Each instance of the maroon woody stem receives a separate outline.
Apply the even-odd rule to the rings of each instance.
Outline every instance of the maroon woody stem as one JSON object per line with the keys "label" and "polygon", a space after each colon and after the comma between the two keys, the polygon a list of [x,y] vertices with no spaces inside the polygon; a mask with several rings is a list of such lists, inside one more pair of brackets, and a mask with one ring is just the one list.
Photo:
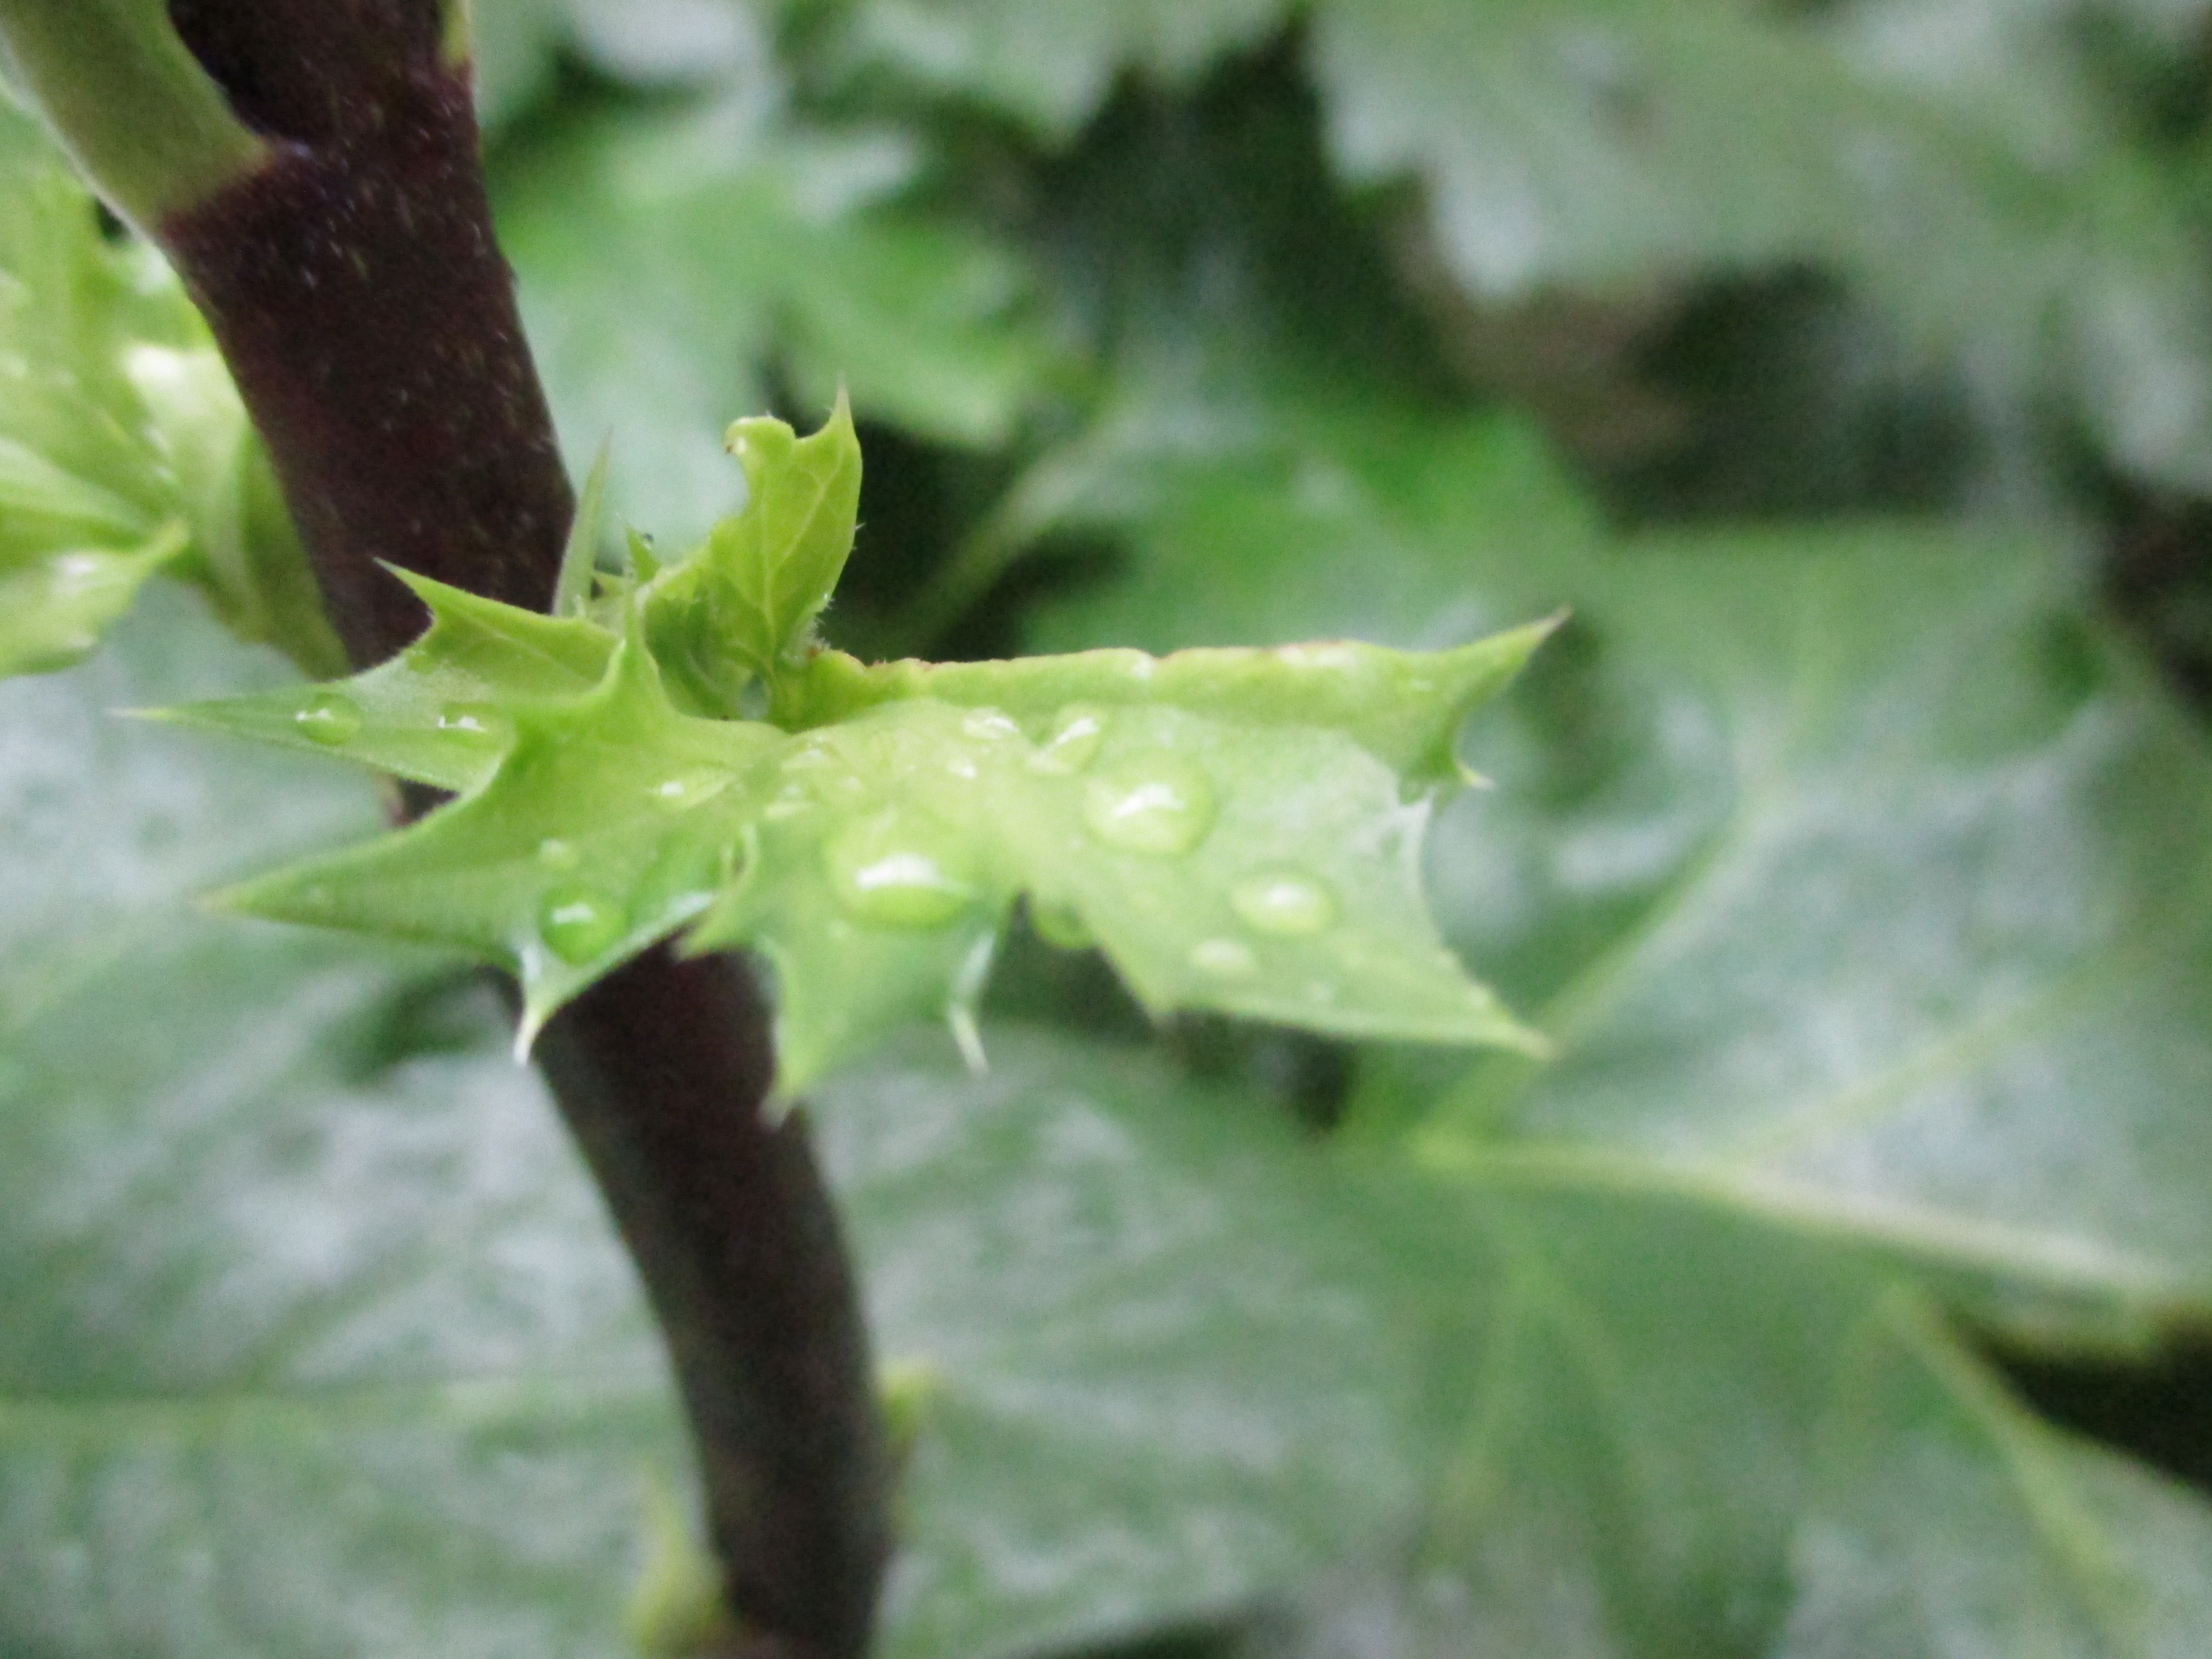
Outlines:
{"label": "maroon woody stem", "polygon": [[[574,502],[489,219],[465,66],[446,60],[437,0],[170,0],[173,25],[246,125],[271,142],[270,161],[158,224],[155,233],[211,325],[274,461],[340,637],[357,665],[382,660],[416,638],[426,617],[380,561],[533,610],[549,605]],[[774,1073],[766,1009],[744,965],[729,957],[683,963],[662,949],[609,977],[550,1024],[538,1043],[543,1069],[636,1261],[667,1340],[699,1454],[713,1537],[748,1653],[787,1659],[855,1659],[866,1650],[887,1547],[886,1468],[855,1285],[800,1116],[770,1124],[761,1111]]]}

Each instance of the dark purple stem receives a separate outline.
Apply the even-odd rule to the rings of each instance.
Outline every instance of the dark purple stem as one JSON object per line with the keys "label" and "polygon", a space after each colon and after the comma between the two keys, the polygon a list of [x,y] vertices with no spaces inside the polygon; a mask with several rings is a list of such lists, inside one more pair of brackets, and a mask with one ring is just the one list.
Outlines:
{"label": "dark purple stem", "polygon": [[[356,665],[383,660],[422,631],[423,611],[380,560],[533,610],[549,605],[574,502],[490,222],[465,68],[441,63],[436,0],[170,0],[174,26],[247,124],[276,143],[272,163],[161,223],[157,234],[213,328],[276,466],[339,635]],[[609,977],[551,1022],[538,1042],[542,1068],[635,1258],[665,1335],[699,1453],[712,1534],[747,1654],[777,1659],[856,1659],[866,1650],[888,1547],[887,1466],[855,1284],[801,1118],[764,1118],[774,1062],[766,1008],[745,967],[731,957],[683,962],[660,949]]]}
{"label": "dark purple stem", "polygon": [[494,240],[466,75],[440,62],[436,7],[411,0],[173,0],[177,27],[249,125],[278,143],[271,164],[161,224],[156,233],[210,324],[267,445],[339,634],[358,666],[385,659],[419,635],[427,619],[418,600],[377,565],[386,561],[520,606],[548,605],[574,501],[515,307],[512,276]]}

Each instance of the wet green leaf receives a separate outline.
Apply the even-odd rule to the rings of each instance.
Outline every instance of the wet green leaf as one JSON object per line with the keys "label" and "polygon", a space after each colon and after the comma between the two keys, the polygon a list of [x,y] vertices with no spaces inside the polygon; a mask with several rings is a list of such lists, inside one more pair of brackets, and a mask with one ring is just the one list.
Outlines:
{"label": "wet green leaf", "polygon": [[[1433,794],[1463,780],[1453,748],[1468,714],[1505,687],[1549,630],[1547,623],[1425,656],[1346,642],[1152,657],[1132,650],[967,665],[864,665],[810,641],[850,541],[860,456],[844,409],[806,441],[777,421],[740,422],[752,494],[696,555],[640,584],[620,580],[601,614],[628,631],[623,643],[589,617],[544,618],[415,580],[435,618],[427,637],[392,663],[338,684],[168,711],[169,719],[387,767],[465,795],[396,836],[234,888],[221,902],[249,913],[465,949],[516,973],[525,993],[524,1049],[547,1016],[605,973],[681,929],[691,948],[753,947],[776,969],[780,1087],[793,1092],[903,1021],[941,1013],[975,1064],[974,1009],[1009,908],[1021,896],[1067,933],[1095,939],[1148,1008],[1208,1008],[1348,1035],[1539,1048],[1436,937],[1420,891],[1419,849]],[[770,720],[743,719],[750,687]]]}
{"label": "wet green leaf", "polygon": [[2071,1440],[2033,1419],[1897,1273],[1896,1258],[1802,1228],[1753,1219],[1695,1196],[1626,1193],[1571,1181],[1530,1183],[1500,1170],[1472,1177],[1461,1193],[1399,1200],[1453,1236],[1431,1258],[1466,1275],[1455,1297],[1439,1282],[1427,1305],[1455,1310],[1456,1340],[1439,1350],[1438,1391],[1459,1413],[1438,1439],[1435,1510],[1424,1528],[1306,1587],[1235,1650],[1242,1659],[1436,1659],[1527,1651],[1599,1659],[1780,1654],[1807,1659],[1943,1659],[1966,1652],[2046,1651],[2064,1659],[2192,1650],[2212,1632],[2202,1589],[2212,1555],[2212,1507],[2138,1465]]}
{"label": "wet green leaf", "polygon": [[1486,941],[1507,991],[1536,1007],[1563,1056],[1550,1068],[1480,1067],[1429,1121],[1427,1149],[1443,1161],[1518,1163],[1626,1189],[1676,1190],[1836,1236],[1878,1240],[1935,1263],[1990,1265],[2056,1292],[2084,1291],[2141,1308],[2206,1305],[2212,1294],[2212,1229],[2202,1186],[2212,1142],[2198,1082],[2212,1066],[2204,975],[2212,957],[2211,882],[2197,826],[2212,807],[2212,763],[2203,739],[2124,649],[2080,618],[2062,558],[2032,544],[1892,530],[1632,545],[1589,592],[1589,633],[1527,702],[1519,733],[1495,726],[1474,757],[1503,787],[1446,816],[1433,872],[1458,937]]}
{"label": "wet green leaf", "polygon": [[547,617],[474,596],[411,573],[394,571],[430,609],[432,625],[416,642],[386,664],[330,685],[289,684],[238,696],[144,713],[172,723],[240,735],[273,746],[343,757],[411,781],[463,793],[486,781],[513,744],[507,702],[580,696],[602,680],[615,645],[613,636],[586,619]]}
{"label": "wet green leaf", "polygon": [[[530,1027],[620,961],[688,924],[694,945],[752,945],[776,967],[781,1086],[793,1091],[902,1020],[945,1013],[965,1042],[995,937],[1016,896],[1079,922],[1151,1007],[1208,1007],[1343,1032],[1444,1042],[1522,1042],[1519,1029],[1436,939],[1421,898],[1418,852],[1428,809],[1403,773],[1432,773],[1469,706],[1496,691],[1541,635],[1538,630],[1430,659],[1379,652],[1214,654],[1194,665],[1124,653],[1041,676],[1045,663],[963,665],[956,674],[971,704],[911,695],[794,734],[761,722],[691,718],[670,703],[653,658],[635,641],[617,653],[601,685],[581,697],[495,699],[487,708],[513,743],[477,792],[405,832],[234,888],[224,902],[256,914],[458,946],[511,967],[523,980]],[[1060,701],[1106,672],[1127,683],[1160,679],[1161,697]],[[1304,676],[1318,683],[1305,706],[1270,707],[1271,686]],[[228,725],[251,735],[266,699]],[[1388,763],[1358,739],[1399,748]],[[379,706],[380,720],[407,713],[396,699]]]}
{"label": "wet green leaf", "polygon": [[1917,1308],[1893,1306],[1850,1359],[1820,1441],[1810,1498],[1791,1544],[1791,1610],[1777,1653],[1784,1659],[1838,1659],[1873,1652],[1914,1659],[1973,1651],[2050,1653],[2057,1659],[2157,1656],[2200,1647],[2212,1632],[2212,1514],[2200,1496],[2130,1462],[2060,1435],[2031,1416]]}

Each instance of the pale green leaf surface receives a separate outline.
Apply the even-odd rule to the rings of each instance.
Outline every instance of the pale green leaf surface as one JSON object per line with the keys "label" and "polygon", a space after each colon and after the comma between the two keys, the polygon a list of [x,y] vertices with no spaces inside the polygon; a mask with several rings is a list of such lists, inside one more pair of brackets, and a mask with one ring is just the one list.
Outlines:
{"label": "pale green leaf surface", "polygon": [[[623,1607],[646,1543],[650,1485],[682,1476],[680,1434],[650,1329],[605,1218],[538,1085],[494,1052],[393,1052],[388,1033],[449,969],[360,945],[197,916],[189,895],[212,876],[375,818],[368,790],[280,757],[221,750],[102,717],[106,705],[207,694],[236,680],[239,657],[161,595],[104,658],[70,676],[0,687],[0,841],[18,878],[1,897],[0,1295],[11,1338],[0,1355],[0,1649],[65,1659],[155,1650],[178,1659],[372,1651],[388,1659],[618,1659]],[[1006,1656],[1227,1609],[1306,1573],[1411,1504],[1423,1475],[1412,1340],[1387,1313],[1389,1276],[1348,1192],[1262,1108],[1199,1092],[1153,1063],[1094,1045],[1005,1032],[987,1083],[915,1055],[823,1092],[817,1138],[865,1262],[878,1352],[911,1379],[919,1401],[883,1651],[892,1659]]]}
{"label": "pale green leaf surface", "polygon": [[988,662],[930,664],[911,659],[868,665],[841,653],[822,652],[809,661],[792,698],[809,725],[826,723],[886,701],[919,696],[969,708],[997,708],[1021,719],[1042,719],[1073,702],[1110,708],[1159,704],[1248,724],[1323,726],[1340,731],[1384,764],[1417,783],[1449,783],[1462,776],[1455,746],[1467,716],[1509,684],[1556,624],[1543,621],[1451,648],[1417,655],[1347,640],[1275,647],[1194,647],[1157,658],[1126,647]]}
{"label": "pale green leaf surface", "polygon": [[419,640],[389,661],[331,685],[289,684],[246,695],[147,713],[171,723],[240,736],[282,748],[341,757],[414,781],[461,793],[480,787],[513,744],[512,720],[504,704],[580,696],[603,680],[616,643],[613,635],[584,618],[551,618],[489,600],[405,571],[394,572],[429,608],[432,625]]}
{"label": "pale green leaf surface", "polygon": [[901,210],[891,199],[914,179],[918,161],[910,143],[893,135],[830,136],[775,126],[758,111],[732,104],[671,112],[600,112],[570,117],[495,155],[491,176],[503,246],[518,270],[524,314],[567,449],[580,463],[612,434],[611,511],[680,548],[689,546],[739,499],[739,476],[712,439],[737,410],[762,407],[769,359],[783,353],[802,392],[824,407],[844,383],[861,417],[892,420],[928,437],[978,447],[1004,441],[1030,394],[1044,356],[1034,328],[1020,319],[1021,270],[1007,251],[958,225]]}
{"label": "pale green leaf surface", "polygon": [[508,744],[492,779],[466,800],[393,837],[258,878],[223,896],[222,903],[249,913],[460,948],[512,969],[523,983],[528,1011],[523,1043],[551,1012],[595,980],[693,918],[732,873],[736,836],[716,795],[750,785],[744,775],[783,739],[763,724],[690,719],[670,707],[648,658],[635,650],[618,653],[602,684],[578,698],[483,708]]}
{"label": "pale green leaf surface", "polygon": [[[981,988],[962,973],[1017,892],[1097,942],[1142,1002],[1156,1010],[1200,1006],[1352,1035],[1383,1034],[1429,1042],[1522,1042],[1511,1018],[1462,969],[1426,923],[1417,857],[1426,807],[1405,803],[1391,773],[1334,732],[1219,722],[1168,708],[1073,715],[1030,742],[1006,715],[975,717],[920,702],[812,733],[796,750],[807,762],[758,824],[750,872],[700,922],[700,944],[757,944],[778,965],[780,1059],[798,1086],[866,1035],[861,1021],[959,1007]],[[1070,765],[1069,728],[1080,727],[1081,765]],[[937,964],[927,978],[915,970],[915,957]],[[878,966],[874,942],[898,951]]]}
{"label": "pale green leaf surface", "polygon": [[263,454],[204,328],[176,283],[143,248],[109,246],[100,233],[90,197],[33,120],[0,96],[0,676],[58,668],[88,653],[150,575],[166,568],[198,581],[242,635],[277,643],[318,672],[341,662]]}
{"label": "pale green leaf surface", "polygon": [[157,534],[137,551],[112,546],[96,550],[53,550],[15,568],[0,569],[0,673],[40,672],[64,667],[94,649],[106,629],[131,605],[143,580],[176,557],[184,538],[173,532]]}
{"label": "pale green leaf surface", "polygon": [[1193,80],[1224,52],[1261,40],[1281,26],[1286,9],[1279,0],[1153,0],[1111,6],[1034,3],[1032,0],[870,0],[851,10],[842,51],[857,60],[889,62],[941,91],[980,97],[1018,116],[1043,136],[1063,141],[1073,137],[1107,97],[1118,70],[1130,65],[1170,82]]}
{"label": "pale green leaf surface", "polygon": [[632,85],[656,88],[750,81],[763,73],[767,47],[758,9],[744,0],[471,0],[477,100],[480,120],[488,130],[501,128],[538,106],[556,83],[557,61],[564,52],[583,58],[597,70]]}
{"label": "pale green leaf surface", "polygon": [[1820,1447],[1811,1498],[1791,1545],[1793,1603],[1777,1659],[1852,1659],[1871,1653],[1914,1659],[1983,1653],[2048,1655],[2052,1659],[2144,1659],[2197,1651],[2212,1638],[2212,1515],[2200,1497],[2130,1461],[2075,1442],[2036,1420],[1970,1363],[1925,1316],[1895,1310],[1850,1360]]}
{"label": "pale green leaf surface", "polygon": [[1465,1275],[1455,1298],[1441,1281],[1423,1298],[1431,1310],[1455,1308],[1454,1340],[1440,1347],[1437,1394],[1456,1415],[1439,1434],[1434,1513],[1412,1541],[1381,1540],[1364,1562],[1312,1583],[1237,1650],[1240,1659],[1504,1659],[1533,1652],[1569,1659],[1705,1659],[1717,1653],[1827,1659],[1956,1659],[1962,1654],[2038,1652],[2060,1659],[2142,1659],[2197,1650],[2212,1634],[2203,1589],[2212,1510],[2135,1463],[2071,1442],[2027,1418],[1987,1370],[1895,1283],[1896,1258],[1754,1220],[1701,1199],[1565,1187],[1543,1192],[1501,1170],[1395,1206],[1450,1237],[1426,1253],[1434,1270]]}
{"label": "pale green leaf surface", "polygon": [[2205,1112],[2212,889],[2199,829],[2212,807],[2212,768],[2203,741],[2127,653],[2077,621],[2061,562],[2039,548],[1871,530],[1851,535],[1629,546],[1589,594],[1586,636],[1520,703],[1522,730],[1491,726],[1473,757],[1504,786],[1446,814],[1431,870],[1443,912],[1562,1048],[1545,1072],[1481,1066],[1429,1125],[1426,1151],[1446,1162],[1515,1164],[1562,1181],[1690,1193],[1832,1237],[1881,1241],[1936,1263],[1974,1264],[2133,1306],[2203,1305],[2212,1292],[2212,1115]]}
{"label": "pale green leaf surface", "polygon": [[1027,636],[1039,649],[1068,653],[1109,639],[1161,650],[1226,642],[1267,645],[1337,633],[1395,646],[1436,649],[1556,607],[1578,590],[1577,568],[1601,542],[1597,516],[1532,425],[1515,415],[1447,412],[1316,388],[1293,377],[1263,386],[1242,404],[1244,418],[1209,425],[1209,390],[1163,381],[1138,366],[1088,436],[1041,462],[1016,501],[1024,521],[1006,533],[1023,542],[1048,532],[1107,532],[1128,550],[1130,566],[1111,584],[1048,599],[1035,610]]}
{"label": "pale green leaf surface", "polygon": [[[793,1091],[902,1019],[945,1012],[962,1033],[1006,909],[1020,893],[1097,939],[1147,1006],[1206,1007],[1342,1032],[1438,1042],[1526,1042],[1517,1025],[1442,945],[1425,913],[1418,854],[1428,809],[1386,762],[1316,717],[1376,708],[1368,690],[1419,678],[1429,660],[1366,653],[1301,668],[1293,657],[1252,672],[1251,653],[1229,653],[1207,713],[1170,704],[1042,701],[1030,715],[908,697],[794,735],[759,722],[696,720],[670,703],[652,656],[633,644],[618,653],[599,689],[579,699],[495,701],[485,717],[516,734],[496,772],[473,794],[396,836],[292,867],[230,890],[224,902],[254,914],[448,945],[501,962],[522,978],[531,1027],[610,968],[693,920],[695,945],[754,945],[776,965],[781,1086]],[[1538,636],[1529,630],[1498,647],[1474,647],[1432,665],[1443,696],[1418,720],[1366,721],[1424,767],[1471,704],[1497,690]],[[1325,685],[1309,712],[1266,709],[1272,683],[1305,672],[1353,692],[1340,702]],[[974,665],[963,677],[980,700],[994,665]],[[193,716],[252,736],[253,718]],[[1109,665],[1125,678],[1153,660],[1130,653]],[[1163,672],[1199,684],[1204,668]]]}

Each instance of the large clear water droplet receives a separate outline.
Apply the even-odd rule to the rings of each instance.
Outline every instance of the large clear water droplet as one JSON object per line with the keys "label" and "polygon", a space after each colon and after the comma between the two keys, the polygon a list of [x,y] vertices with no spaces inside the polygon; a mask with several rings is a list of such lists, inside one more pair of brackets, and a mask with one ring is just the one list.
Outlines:
{"label": "large clear water droplet", "polygon": [[1252,951],[1240,941],[1224,938],[1208,938],[1193,945],[1188,956],[1192,965],[1202,971],[1220,978],[1240,978],[1254,973],[1258,964]]}
{"label": "large clear water droplet", "polygon": [[1267,871],[1239,883],[1230,892],[1231,908],[1245,924],[1259,933],[1283,936],[1307,936],[1322,932],[1336,921],[1340,909],[1331,890],[1317,878],[1292,867]]}
{"label": "large clear water droplet", "polygon": [[349,698],[334,692],[319,692],[311,696],[295,713],[293,719],[303,736],[321,745],[337,747],[353,740],[363,726],[362,710]]}
{"label": "large clear water droplet", "polygon": [[541,902],[538,915],[538,931],[547,947],[562,960],[572,965],[581,965],[596,958],[619,941],[627,928],[621,908],[602,894],[579,885],[562,885],[549,890]]}
{"label": "large clear water droplet", "polygon": [[1191,762],[1162,750],[1127,757],[1088,782],[1083,811],[1087,825],[1100,839],[1120,850],[1157,856],[1177,856],[1193,850],[1211,830],[1217,807],[1213,788],[1205,773]]}
{"label": "large clear water droplet", "polygon": [[660,780],[648,791],[655,805],[673,813],[696,806],[724,793],[735,781],[735,775],[726,768],[708,765],[686,769]]}
{"label": "large clear water droplet", "polygon": [[1027,763],[1035,772],[1053,775],[1072,775],[1085,769],[1095,757],[1106,733],[1109,716],[1105,708],[1076,702],[1059,710],[1044,739]]}
{"label": "large clear water droplet", "polygon": [[507,741],[514,735],[511,722],[504,713],[487,702],[455,702],[443,706],[436,719],[436,728],[441,734],[479,746],[490,747]]}
{"label": "large clear water droplet", "polygon": [[828,845],[824,855],[827,872],[837,897],[856,917],[881,927],[933,929],[951,922],[975,901],[979,893],[960,840],[946,828],[912,812],[893,809],[851,825]]}

